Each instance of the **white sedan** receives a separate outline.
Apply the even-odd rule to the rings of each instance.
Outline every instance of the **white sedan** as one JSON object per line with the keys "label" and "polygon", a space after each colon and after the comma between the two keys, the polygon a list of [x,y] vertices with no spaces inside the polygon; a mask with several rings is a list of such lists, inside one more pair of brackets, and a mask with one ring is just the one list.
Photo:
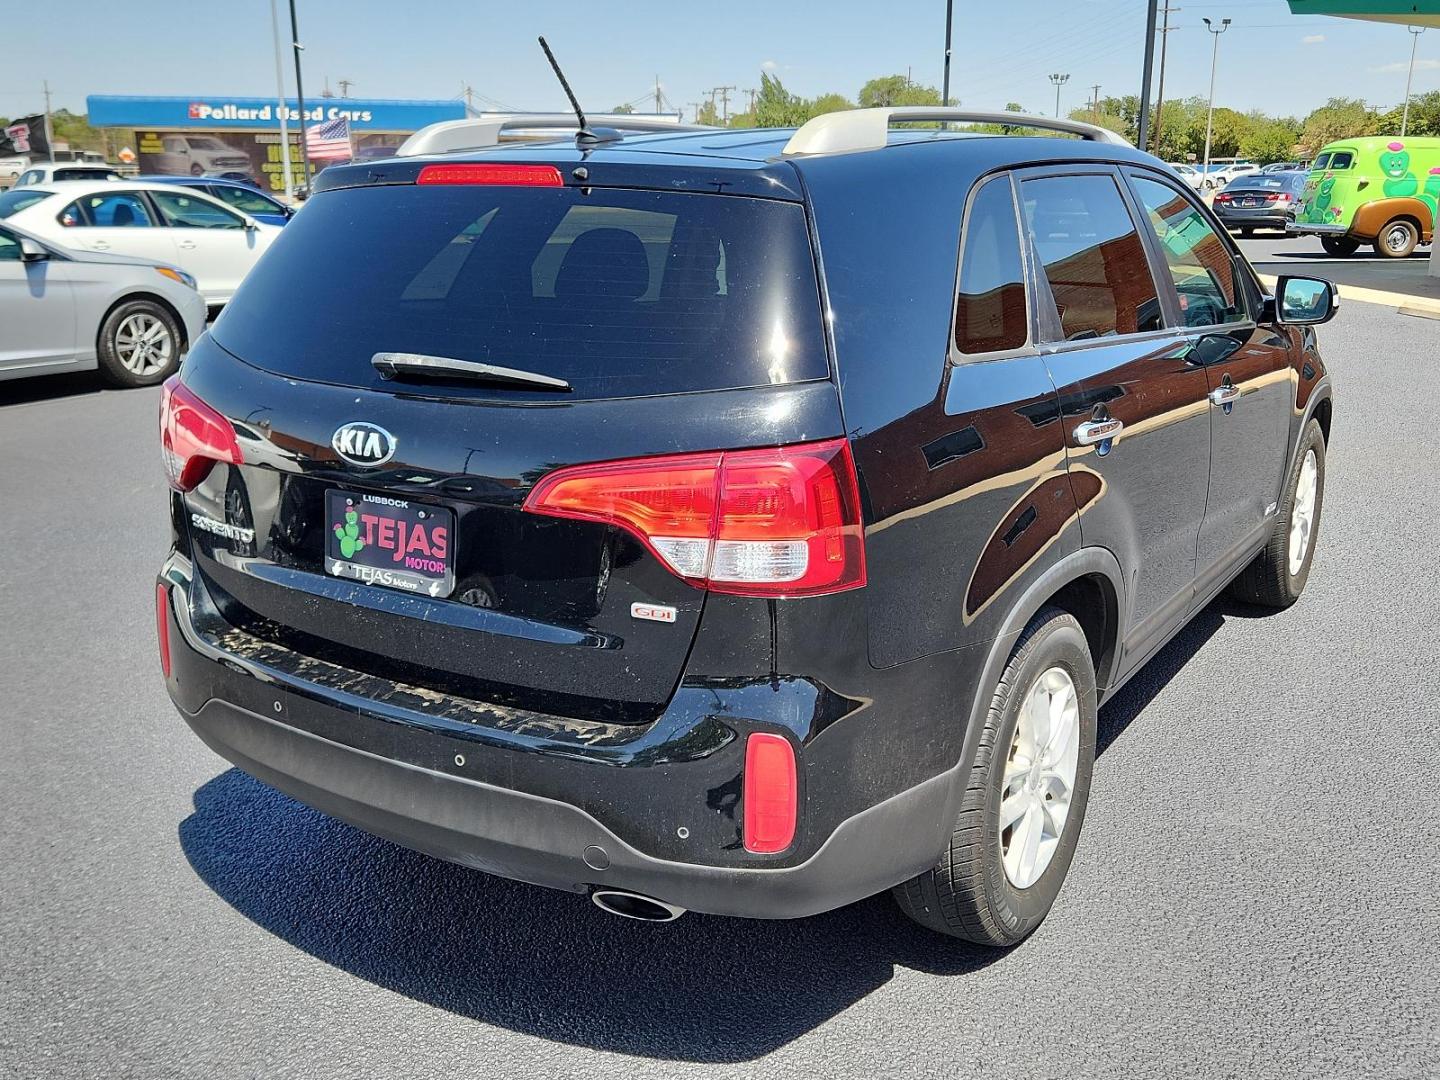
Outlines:
{"label": "white sedan", "polygon": [[206,306],[187,274],[176,267],[124,256],[85,253],[54,244],[0,221],[0,381],[34,375],[99,368],[106,380],[118,386],[147,386],[161,381],[177,370],[184,352],[205,330]]}
{"label": "white sedan", "polygon": [[279,234],[280,227],[257,221],[212,197],[189,188],[121,181],[77,182],[48,183],[11,190],[0,197],[0,218],[56,243],[82,250],[139,257],[178,266],[196,279],[201,296],[212,306],[227,303],[248,271]]}

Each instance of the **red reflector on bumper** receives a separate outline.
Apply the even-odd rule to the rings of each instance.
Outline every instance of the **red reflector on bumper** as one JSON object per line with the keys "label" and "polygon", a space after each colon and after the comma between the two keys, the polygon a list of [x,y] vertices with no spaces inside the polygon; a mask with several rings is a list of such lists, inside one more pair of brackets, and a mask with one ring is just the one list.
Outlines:
{"label": "red reflector on bumper", "polygon": [[168,618],[169,609],[167,589],[165,585],[157,583],[156,590],[156,613],[158,644],[163,676],[168,679],[171,673],[171,657]]}
{"label": "red reflector on bumper", "polygon": [[745,850],[755,853],[775,853],[783,851],[791,845],[796,832],[798,796],[794,750],[788,740],[778,735],[766,733],[752,733],[747,740],[743,788],[743,833]]}

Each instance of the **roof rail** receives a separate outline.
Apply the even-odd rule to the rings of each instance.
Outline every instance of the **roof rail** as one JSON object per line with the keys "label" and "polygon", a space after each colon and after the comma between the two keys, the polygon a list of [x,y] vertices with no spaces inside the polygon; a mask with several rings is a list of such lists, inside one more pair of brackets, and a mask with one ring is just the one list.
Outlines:
{"label": "roof rail", "polygon": [[[543,137],[545,133],[579,132],[579,124],[574,113],[512,113],[468,118],[431,124],[410,135],[398,149],[395,156],[404,157],[450,153],[493,146],[500,143],[502,132],[523,137],[531,133]],[[630,132],[661,133],[713,130],[705,126],[692,125],[651,118],[609,114],[592,117],[598,127]]]}
{"label": "roof rail", "polygon": [[782,151],[783,156],[849,152],[882,148],[887,145],[889,125],[901,122],[930,121],[995,124],[1060,132],[1076,135],[1088,140],[1126,146],[1132,145],[1123,136],[1102,127],[1077,121],[1010,112],[978,111],[956,107],[924,106],[856,109],[823,114],[808,121],[793,134]]}

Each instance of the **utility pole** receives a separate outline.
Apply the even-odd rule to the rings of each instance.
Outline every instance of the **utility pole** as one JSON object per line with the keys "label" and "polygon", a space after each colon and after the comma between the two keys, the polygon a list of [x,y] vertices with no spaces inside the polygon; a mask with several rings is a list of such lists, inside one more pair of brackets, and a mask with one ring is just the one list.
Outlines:
{"label": "utility pole", "polygon": [[722,126],[728,126],[728,101],[730,92],[738,89],[738,86],[722,86],[717,88],[711,93],[718,93],[721,98]]}
{"label": "utility pole", "polygon": [[655,79],[655,84],[654,97],[655,105],[654,110],[658,115],[662,110],[662,100],[659,76],[657,72]]}
{"label": "utility pole", "polygon": [[51,161],[56,161],[55,153],[53,127],[51,117],[51,92],[48,86],[48,79],[42,82],[42,90],[45,104],[44,108],[43,127],[47,150]]}
{"label": "utility pole", "polygon": [[474,92],[472,86],[466,82],[462,80],[461,96],[465,99],[467,116],[474,112],[473,101]]}
{"label": "utility pole", "polygon": [[687,102],[685,106],[690,107],[694,110],[694,123],[698,124],[699,120],[699,110],[702,103],[698,102]]}
{"label": "utility pole", "polygon": [[1100,114],[1099,107],[1099,92],[1101,88],[1101,84],[1092,84],[1092,120],[1098,124]]}
{"label": "utility pole", "polygon": [[1177,13],[1183,9],[1170,6],[1170,0],[1165,0],[1163,11],[1163,26],[1160,32],[1160,54],[1157,97],[1155,113],[1154,130],[1155,153],[1158,155],[1160,151],[1163,113],[1165,76],[1168,41],[1168,33],[1177,28],[1170,26],[1169,20],[1171,13]]}
{"label": "utility pole", "polygon": [[1151,105],[1150,98],[1153,69],[1157,14],[1157,0],[1147,0],[1146,8],[1147,12],[1146,31],[1137,136],[1137,146],[1144,151],[1148,143],[1150,112]]}
{"label": "utility pole", "polygon": [[353,84],[352,80],[342,78],[337,80],[340,91],[341,98],[349,98],[349,89]]}
{"label": "utility pole", "polygon": [[1207,17],[1202,19],[1212,36],[1212,62],[1206,132],[1202,175],[1204,183],[1208,184],[1213,121],[1214,98],[1219,36],[1228,29],[1231,22],[1229,18],[1223,19],[1219,28],[1216,30],[1211,20]]}
{"label": "utility pole", "polygon": [[284,192],[286,199],[292,199],[294,195],[294,188],[286,113],[287,109],[283,72],[280,27],[276,0],[270,0],[277,86],[277,112],[279,121],[280,141],[280,152]]}
{"label": "utility pole", "polygon": [[948,107],[950,103],[950,79],[952,46],[953,0],[947,0],[946,7],[945,41],[942,98],[942,105]]}
{"label": "utility pole", "polygon": [[1056,90],[1055,117],[1058,118],[1060,114],[1060,104],[1061,88],[1070,78],[1069,74],[1052,73],[1048,76],[1049,80],[1055,85]]}
{"label": "utility pole", "polygon": [[1424,32],[1424,27],[1407,27],[1407,31],[1412,35],[1412,50],[1407,77],[1404,107],[1400,137],[1404,138],[1408,128],[1408,119],[1411,97],[1411,92],[1418,40],[1419,35]]}
{"label": "utility pole", "polygon": [[758,93],[758,89],[748,89],[740,91],[749,95],[749,102],[748,111],[753,120],[755,109],[755,101]]}
{"label": "utility pole", "polygon": [[304,47],[299,40],[295,0],[289,0],[289,6],[292,36],[292,44],[297,87],[297,102],[299,110],[299,139],[302,152],[304,181],[308,197],[309,187],[312,176],[306,131],[301,56]]}

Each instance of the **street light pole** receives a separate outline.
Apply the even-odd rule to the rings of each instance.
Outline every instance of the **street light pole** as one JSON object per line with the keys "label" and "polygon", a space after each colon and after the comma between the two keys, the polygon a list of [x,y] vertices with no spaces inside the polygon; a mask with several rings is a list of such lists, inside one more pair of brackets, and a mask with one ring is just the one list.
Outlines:
{"label": "street light pole", "polygon": [[1150,123],[1150,99],[1155,43],[1158,0],[1147,0],[1147,20],[1138,124],[1137,145],[1142,151],[1147,148]]}
{"label": "street light pole", "polygon": [[1410,58],[1405,95],[1404,108],[1400,133],[1400,137],[1404,138],[1407,132],[1414,69],[1418,44],[1418,36],[1424,32],[1424,27],[1407,27],[1407,31],[1412,35],[1412,53]]}
{"label": "street light pole", "polygon": [[1219,28],[1215,28],[1208,16],[1202,20],[1212,35],[1212,62],[1205,142],[1204,148],[1203,175],[1205,182],[1209,183],[1209,171],[1213,124],[1213,116],[1216,72],[1218,57],[1218,37],[1227,30],[1231,22],[1229,18],[1223,19]]}
{"label": "street light pole", "polygon": [[301,54],[303,47],[299,40],[295,0],[289,0],[289,5],[294,55],[294,62],[297,86],[297,102],[299,110],[299,138],[302,155],[307,198],[312,175],[306,134],[305,115],[305,106],[301,65]]}
{"label": "street light pole", "polygon": [[277,0],[270,0],[275,57],[275,65],[277,84],[277,110],[280,134],[280,152],[284,191],[287,200],[292,199],[294,194],[294,188],[289,149],[288,134],[288,126],[286,117],[287,105],[284,85],[281,43],[277,4]]}
{"label": "street light pole", "polygon": [[1050,81],[1056,86],[1056,93],[1055,116],[1057,119],[1060,114],[1060,100],[1061,88],[1070,78],[1069,74],[1052,73],[1049,76]]}
{"label": "street light pole", "polygon": [[953,0],[947,0],[946,9],[946,17],[942,104],[948,108],[950,102],[950,73],[951,67],[953,11]]}

